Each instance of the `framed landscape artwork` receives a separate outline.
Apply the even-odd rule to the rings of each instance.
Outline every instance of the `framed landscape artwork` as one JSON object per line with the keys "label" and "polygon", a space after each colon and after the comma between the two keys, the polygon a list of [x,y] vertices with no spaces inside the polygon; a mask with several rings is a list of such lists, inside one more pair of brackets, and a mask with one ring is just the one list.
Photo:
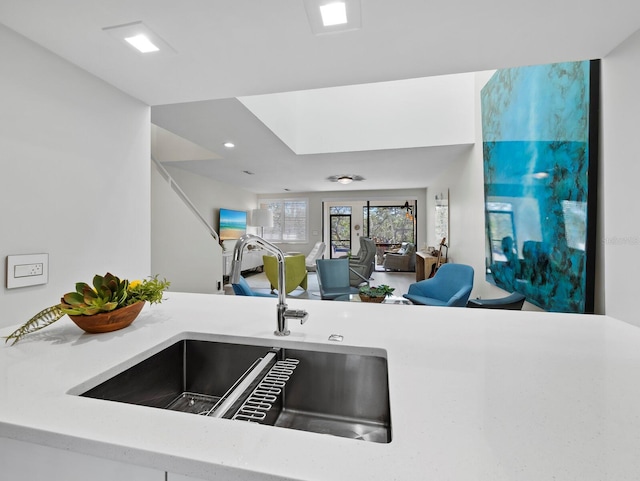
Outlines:
{"label": "framed landscape artwork", "polygon": [[247,212],[243,211],[221,208],[219,212],[219,236],[221,241],[228,240],[239,239],[242,235],[246,234],[247,222]]}
{"label": "framed landscape artwork", "polygon": [[489,281],[510,292],[521,292],[528,301],[548,311],[586,313],[594,312],[595,245],[599,116],[598,112],[600,64],[595,60],[505,69],[497,71],[481,91],[483,142],[487,277]]}

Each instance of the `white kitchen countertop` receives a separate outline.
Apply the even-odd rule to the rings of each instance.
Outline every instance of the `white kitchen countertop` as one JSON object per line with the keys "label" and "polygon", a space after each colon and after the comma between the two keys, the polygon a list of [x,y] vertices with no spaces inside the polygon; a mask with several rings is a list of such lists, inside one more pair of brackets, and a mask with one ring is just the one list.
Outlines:
{"label": "white kitchen countertop", "polygon": [[[275,336],[276,299],[177,293],[168,292],[162,305],[146,306],[132,326],[109,334],[85,334],[66,317],[13,346],[0,344],[0,437],[21,440],[206,479],[261,479],[265,473],[277,479],[329,480],[347,479],[388,480],[624,480],[640,478],[640,329],[620,321],[600,316],[302,300],[288,299],[289,308],[306,308],[311,315],[304,326],[290,321],[291,336],[283,339]],[[231,341],[267,339],[283,344],[301,342],[336,346],[327,337],[335,333],[345,336],[341,345],[385,349],[388,358],[392,435],[388,445],[242,422],[210,418],[113,402],[88,399],[66,393],[74,387],[109,378],[105,373],[135,364],[149,350],[187,332],[229,336]],[[13,328],[3,328],[0,335],[8,335]]]}

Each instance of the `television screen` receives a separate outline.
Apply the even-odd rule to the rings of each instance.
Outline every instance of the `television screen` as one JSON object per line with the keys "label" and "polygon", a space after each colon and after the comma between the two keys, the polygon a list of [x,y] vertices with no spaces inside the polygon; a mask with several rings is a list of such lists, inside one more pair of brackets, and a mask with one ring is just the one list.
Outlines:
{"label": "television screen", "polygon": [[221,208],[219,214],[219,232],[220,240],[238,239],[239,238],[246,233],[247,221],[247,212]]}

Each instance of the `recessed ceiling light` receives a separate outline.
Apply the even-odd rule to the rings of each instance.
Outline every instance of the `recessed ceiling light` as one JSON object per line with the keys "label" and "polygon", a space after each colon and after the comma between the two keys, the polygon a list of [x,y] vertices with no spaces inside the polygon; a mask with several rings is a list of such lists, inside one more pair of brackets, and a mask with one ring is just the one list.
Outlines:
{"label": "recessed ceiling light", "polygon": [[361,26],[361,0],[304,0],[305,8],[311,29],[314,34],[320,35],[336,33],[359,29]]}
{"label": "recessed ceiling light", "polygon": [[159,51],[159,48],[154,44],[151,41],[145,34],[140,34],[130,37],[125,37],[125,41],[141,52],[144,53]]}
{"label": "recessed ceiling light", "polygon": [[319,6],[322,19],[322,22],[325,27],[336,25],[346,24],[347,22],[346,4],[343,2],[335,2]]}
{"label": "recessed ceiling light", "polygon": [[148,54],[156,52],[157,55],[162,54],[175,53],[175,50],[143,23],[140,21],[125,24],[107,27],[103,28],[104,31],[129,46],[133,47],[140,53]]}
{"label": "recessed ceiling light", "polygon": [[235,144],[231,142],[226,142],[222,145],[224,145],[224,147],[231,149],[229,148],[234,148],[235,146]]}

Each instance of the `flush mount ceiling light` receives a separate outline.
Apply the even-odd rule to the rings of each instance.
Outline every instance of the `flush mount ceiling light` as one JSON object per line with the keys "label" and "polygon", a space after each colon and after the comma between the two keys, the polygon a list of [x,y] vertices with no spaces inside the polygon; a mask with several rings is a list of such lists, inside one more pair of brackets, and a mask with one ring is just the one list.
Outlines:
{"label": "flush mount ceiling light", "polygon": [[222,145],[225,145],[223,146],[230,149],[235,147],[235,144],[231,142],[226,142]]}
{"label": "flush mount ceiling light", "polygon": [[170,46],[141,21],[131,23],[102,28],[104,31],[113,37],[136,49],[137,53],[148,54],[152,53],[157,54],[175,53],[175,50]]}
{"label": "flush mount ceiling light", "polygon": [[364,177],[357,175],[335,175],[327,178],[327,180],[331,181],[332,182],[337,182],[342,184],[345,185],[349,184],[355,181],[361,181],[365,180]]}
{"label": "flush mount ceiling light", "polygon": [[352,30],[359,29],[361,25],[360,0],[304,0],[305,7],[310,25],[314,34],[318,35],[341,32]]}

